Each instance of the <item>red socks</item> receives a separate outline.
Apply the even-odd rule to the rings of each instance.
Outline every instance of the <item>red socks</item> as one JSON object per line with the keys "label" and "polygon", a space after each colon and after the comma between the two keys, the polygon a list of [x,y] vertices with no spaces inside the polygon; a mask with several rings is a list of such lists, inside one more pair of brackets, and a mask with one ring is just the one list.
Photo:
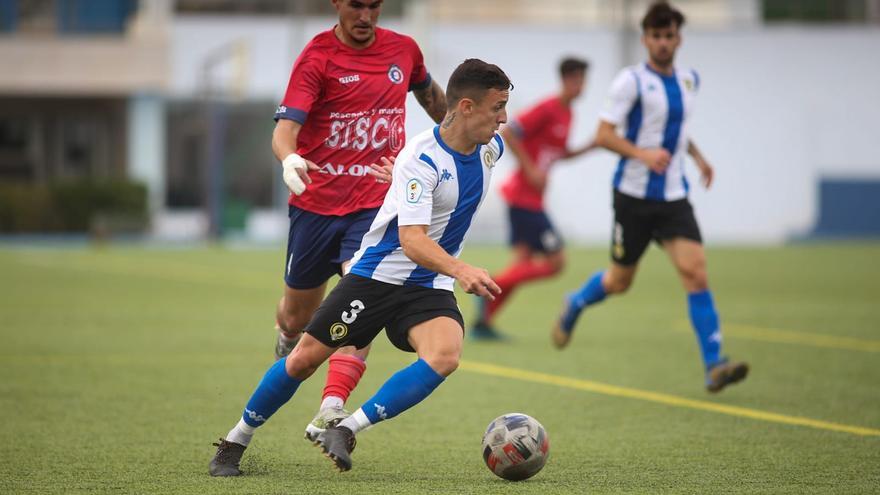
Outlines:
{"label": "red socks", "polygon": [[349,355],[334,353],[329,359],[329,368],[326,383],[323,392],[323,398],[330,396],[339,397],[345,402],[348,398],[352,390],[356,387],[366,368],[366,363],[359,358]]}
{"label": "red socks", "polygon": [[558,271],[551,264],[545,261],[524,260],[513,264],[509,266],[501,273],[493,278],[502,290],[502,293],[496,297],[494,301],[488,301],[486,318],[489,323],[506,300],[520,284],[530,281],[548,277],[553,275]]}

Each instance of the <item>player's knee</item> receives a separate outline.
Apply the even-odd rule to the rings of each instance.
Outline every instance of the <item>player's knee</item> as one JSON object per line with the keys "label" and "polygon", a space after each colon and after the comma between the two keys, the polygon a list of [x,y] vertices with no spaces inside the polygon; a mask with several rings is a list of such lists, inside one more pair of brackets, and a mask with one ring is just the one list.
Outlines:
{"label": "player's knee", "polygon": [[321,363],[316,363],[312,362],[303,355],[304,354],[295,351],[287,356],[285,364],[285,370],[290,377],[302,380],[309,378],[317,369]]}
{"label": "player's knee", "polygon": [[620,277],[616,278],[611,278],[603,281],[603,285],[605,290],[607,294],[621,294],[626,292],[631,287],[632,283],[632,278],[628,277]]}
{"label": "player's knee", "polygon": [[450,375],[458,368],[460,359],[460,352],[447,351],[449,352],[441,352],[426,356],[423,358],[432,369],[439,374],[445,377]]}
{"label": "player's knee", "polygon": [[278,323],[282,331],[289,337],[293,337],[300,333],[305,327],[309,320],[305,315],[302,315],[297,312],[281,312],[278,316]]}

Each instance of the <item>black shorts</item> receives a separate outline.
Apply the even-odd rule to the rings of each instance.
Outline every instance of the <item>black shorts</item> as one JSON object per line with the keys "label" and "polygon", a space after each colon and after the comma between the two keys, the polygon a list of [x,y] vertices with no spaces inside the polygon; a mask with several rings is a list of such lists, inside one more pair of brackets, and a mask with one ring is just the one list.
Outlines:
{"label": "black shorts", "polygon": [[636,198],[614,190],[614,204],[615,222],[612,235],[611,259],[621,265],[629,266],[637,263],[652,239],[658,242],[675,238],[685,238],[701,243],[701,234],[691,205],[687,199],[671,201],[659,201]]}
{"label": "black shorts", "polygon": [[544,253],[552,253],[560,251],[563,246],[562,240],[546,213],[542,211],[534,211],[510,206],[509,211],[510,229],[510,245],[526,244],[534,251]]}
{"label": "black shorts", "polygon": [[464,321],[453,293],[447,290],[413,286],[394,285],[353,274],[346,274],[321,304],[304,331],[330,347],[353,345],[360,349],[368,346],[384,327],[391,343],[399,349],[409,352],[414,352],[408,341],[408,331],[414,326],[437,317],[446,316],[456,320],[463,329]]}

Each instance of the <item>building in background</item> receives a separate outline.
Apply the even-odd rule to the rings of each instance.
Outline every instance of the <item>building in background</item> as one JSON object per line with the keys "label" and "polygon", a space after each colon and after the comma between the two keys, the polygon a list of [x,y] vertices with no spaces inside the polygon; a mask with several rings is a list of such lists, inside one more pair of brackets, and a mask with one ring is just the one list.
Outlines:
{"label": "building in background", "polygon": [[[270,148],[273,111],[285,88],[293,60],[312,35],[333,25],[334,13],[329,0],[0,0],[0,181],[36,183],[130,179],[147,185],[152,235],[162,238],[202,238],[209,235],[242,235],[258,239],[281,239],[286,233],[285,191]],[[880,69],[870,62],[880,50],[880,0],[677,0],[688,19],[681,63],[698,67],[707,83],[695,123],[695,133],[719,170],[719,181],[700,209],[709,239],[744,242],[777,241],[809,232],[821,216],[822,232],[835,231],[831,218],[846,217],[848,211],[823,214],[826,191],[848,190],[821,186],[824,181],[855,181],[862,190],[880,181],[880,165],[871,146],[879,104],[870,89],[880,78]],[[641,60],[638,21],[649,0],[385,0],[382,24],[414,35],[422,47],[433,75],[442,82],[462,57],[476,56],[497,62],[510,73],[516,85],[511,108],[552,91],[552,68],[560,55],[577,54],[593,61],[589,91],[577,109],[576,140],[588,139],[611,78],[620,67]],[[550,207],[568,237],[579,242],[605,242],[611,157],[601,154],[561,171],[552,185]],[[477,220],[486,241],[502,241],[501,208],[490,200]],[[431,123],[414,111],[407,132],[416,132]],[[773,192],[785,183],[788,194],[784,203]],[[860,222],[880,230],[880,219]],[[702,193],[695,190],[694,201],[704,201]]]}

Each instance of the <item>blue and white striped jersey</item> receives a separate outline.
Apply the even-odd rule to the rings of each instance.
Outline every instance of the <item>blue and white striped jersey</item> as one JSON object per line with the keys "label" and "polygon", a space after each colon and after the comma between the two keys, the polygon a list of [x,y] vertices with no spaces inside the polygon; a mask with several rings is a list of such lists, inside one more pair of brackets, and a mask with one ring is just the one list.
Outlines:
{"label": "blue and white striped jersey", "polygon": [[376,217],[353,258],[351,273],[395,285],[415,285],[452,291],[454,282],[451,277],[431,271],[417,265],[404,255],[399,238],[398,227],[408,225],[428,225],[427,235],[450,254],[457,257],[461,251],[472,220],[487,193],[492,169],[503,152],[503,142],[498,134],[486,145],[480,145],[471,155],[464,155],[449,148],[442,140],[437,126],[412,138],[400,152],[394,166],[392,184]]}
{"label": "blue and white striped jersey", "polygon": [[599,115],[601,120],[623,127],[626,138],[642,148],[664,147],[672,156],[670,164],[665,173],[659,174],[652,171],[641,161],[621,157],[613,181],[614,188],[622,193],[639,198],[663,201],[677,200],[687,197],[689,186],[684,171],[684,163],[689,140],[687,123],[692,111],[700,83],[698,74],[693,70],[675,70],[673,75],[667,76],[654,71],[646,62],[622,70],[614,80],[606,108]]}

